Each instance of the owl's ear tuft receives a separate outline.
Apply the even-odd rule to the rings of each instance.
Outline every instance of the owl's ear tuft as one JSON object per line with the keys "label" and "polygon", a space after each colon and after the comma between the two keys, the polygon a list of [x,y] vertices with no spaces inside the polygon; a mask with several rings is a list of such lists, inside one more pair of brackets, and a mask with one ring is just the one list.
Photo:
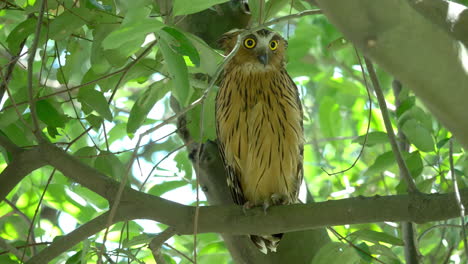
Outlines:
{"label": "owl's ear tuft", "polygon": [[225,51],[225,54],[227,54],[234,48],[237,38],[237,37],[241,32],[242,30],[237,29],[233,29],[225,33],[218,39],[217,43],[219,48]]}

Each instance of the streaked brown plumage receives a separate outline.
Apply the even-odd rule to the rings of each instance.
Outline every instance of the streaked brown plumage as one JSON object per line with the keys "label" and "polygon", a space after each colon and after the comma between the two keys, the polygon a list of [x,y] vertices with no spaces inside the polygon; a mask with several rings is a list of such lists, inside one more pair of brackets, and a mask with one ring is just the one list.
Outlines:
{"label": "streaked brown plumage", "polygon": [[[253,206],[263,205],[265,209],[271,205],[296,203],[302,179],[303,146],[302,109],[297,88],[284,68],[287,43],[280,35],[265,28],[247,35],[242,39],[239,49],[225,67],[223,79],[216,100],[216,109],[217,131],[220,150],[228,175],[228,183],[234,200],[238,205]],[[251,235],[251,239],[262,252],[275,251],[282,234],[260,236]],[[238,37],[243,31],[238,30],[227,33],[219,40],[227,55],[234,47]]]}

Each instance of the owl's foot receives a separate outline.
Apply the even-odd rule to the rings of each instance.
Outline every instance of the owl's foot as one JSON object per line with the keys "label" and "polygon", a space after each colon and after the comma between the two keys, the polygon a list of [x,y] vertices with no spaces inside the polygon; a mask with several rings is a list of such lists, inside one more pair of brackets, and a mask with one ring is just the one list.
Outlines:
{"label": "owl's foot", "polygon": [[266,214],[268,208],[273,205],[284,205],[289,204],[289,201],[287,196],[283,194],[275,193],[271,195],[270,198],[265,200],[262,207],[263,207],[264,213]]}
{"label": "owl's foot", "polygon": [[250,201],[246,201],[248,202],[245,202],[242,208],[242,209],[245,215],[247,212],[247,210],[249,210],[253,208],[254,206],[255,208],[255,204]]}

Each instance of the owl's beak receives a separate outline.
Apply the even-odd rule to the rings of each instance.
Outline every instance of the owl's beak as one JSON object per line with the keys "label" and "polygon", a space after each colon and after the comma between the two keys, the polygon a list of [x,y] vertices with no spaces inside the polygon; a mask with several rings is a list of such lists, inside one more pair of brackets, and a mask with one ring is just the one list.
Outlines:
{"label": "owl's beak", "polygon": [[265,52],[257,56],[258,60],[265,66],[268,64],[269,56],[268,58],[268,54],[269,53]]}

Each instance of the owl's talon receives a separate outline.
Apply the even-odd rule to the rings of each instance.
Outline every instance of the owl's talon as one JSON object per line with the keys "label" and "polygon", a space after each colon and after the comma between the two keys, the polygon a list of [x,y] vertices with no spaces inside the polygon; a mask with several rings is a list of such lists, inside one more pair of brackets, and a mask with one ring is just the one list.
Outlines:
{"label": "owl's talon", "polygon": [[247,209],[248,210],[252,209],[255,205],[252,202],[248,201],[247,202],[246,201],[242,207],[243,212],[246,216],[247,213]]}
{"label": "owl's talon", "polygon": [[273,193],[270,198],[273,205],[284,205],[288,204],[288,197],[286,195],[277,193]]}
{"label": "owl's talon", "polygon": [[266,216],[268,208],[272,205],[271,204],[269,200],[265,200],[262,206],[263,208],[264,213]]}

